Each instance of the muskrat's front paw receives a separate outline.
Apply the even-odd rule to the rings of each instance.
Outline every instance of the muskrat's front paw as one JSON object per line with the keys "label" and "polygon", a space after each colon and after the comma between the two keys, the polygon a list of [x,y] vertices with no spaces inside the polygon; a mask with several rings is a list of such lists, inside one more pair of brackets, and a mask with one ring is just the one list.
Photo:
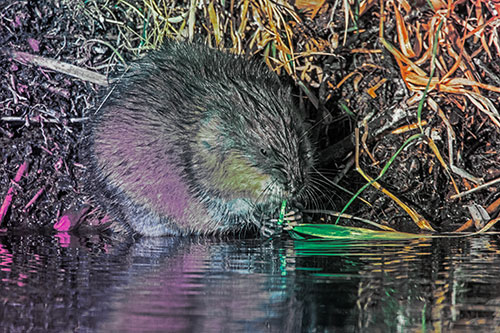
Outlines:
{"label": "muskrat's front paw", "polygon": [[[291,208],[288,212],[284,214],[283,218],[284,230],[290,230],[292,226],[302,223],[302,217],[303,219],[301,212],[296,208]],[[278,224],[278,219],[272,219],[271,221],[276,224]]]}
{"label": "muskrat's front paw", "polygon": [[260,234],[264,237],[270,237],[281,234],[283,230],[287,230],[291,229],[291,226],[295,225],[302,222],[302,215],[298,209],[293,208],[286,213],[283,218],[283,223],[281,224],[278,223],[278,219],[270,219],[266,220],[261,224],[260,229]]}
{"label": "muskrat's front paw", "polygon": [[267,238],[269,238],[280,234],[283,230],[283,225],[278,224],[276,219],[269,219],[262,223],[259,231],[262,237]]}

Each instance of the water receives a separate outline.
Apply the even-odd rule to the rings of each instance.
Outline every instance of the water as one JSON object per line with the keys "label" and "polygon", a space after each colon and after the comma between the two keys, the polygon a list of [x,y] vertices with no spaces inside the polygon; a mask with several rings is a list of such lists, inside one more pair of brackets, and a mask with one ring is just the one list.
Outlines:
{"label": "water", "polygon": [[105,241],[99,237],[85,238],[30,235],[0,235],[0,332],[56,332],[60,331],[121,332],[151,331],[164,332],[332,332],[491,331],[498,330],[500,314],[500,246],[498,236],[483,236],[465,239],[444,239],[380,242],[304,242],[289,240],[277,240],[264,243],[254,240],[187,239],[171,238],[143,239],[133,244]]}

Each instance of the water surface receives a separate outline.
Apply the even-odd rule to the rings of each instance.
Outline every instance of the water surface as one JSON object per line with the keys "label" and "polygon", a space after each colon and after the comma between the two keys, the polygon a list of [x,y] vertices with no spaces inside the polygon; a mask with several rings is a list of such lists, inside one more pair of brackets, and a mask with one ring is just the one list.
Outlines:
{"label": "water surface", "polygon": [[16,236],[3,234],[0,238],[0,328],[2,332],[48,331],[109,332],[159,331],[178,332],[301,332],[314,331],[345,332],[472,331],[495,331],[500,319],[500,246],[498,236],[482,236],[466,238],[379,242],[310,242],[287,240],[268,241],[179,238],[142,239],[132,244],[104,240],[98,237],[85,238],[31,235]]}

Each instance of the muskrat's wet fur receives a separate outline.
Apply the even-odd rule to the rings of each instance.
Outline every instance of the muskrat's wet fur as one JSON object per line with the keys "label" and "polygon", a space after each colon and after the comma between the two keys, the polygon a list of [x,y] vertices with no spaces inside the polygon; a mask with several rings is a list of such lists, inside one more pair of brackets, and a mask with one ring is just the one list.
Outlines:
{"label": "muskrat's wet fur", "polygon": [[284,198],[303,198],[306,194],[312,162],[311,145],[303,126],[303,119],[292,103],[290,87],[286,85],[260,61],[248,59],[214,50],[199,44],[168,42],[160,49],[151,53],[133,65],[110,90],[102,105],[93,115],[87,134],[86,161],[88,165],[86,188],[117,222],[138,234],[151,236],[199,234],[216,234],[260,228],[265,220],[274,216]]}

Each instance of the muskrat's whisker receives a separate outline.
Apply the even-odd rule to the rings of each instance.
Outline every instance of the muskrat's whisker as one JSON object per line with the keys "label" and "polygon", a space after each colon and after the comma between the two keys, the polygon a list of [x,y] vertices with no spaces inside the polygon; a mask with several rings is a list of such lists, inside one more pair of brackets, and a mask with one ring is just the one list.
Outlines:
{"label": "muskrat's whisker", "polygon": [[316,186],[318,191],[321,190],[328,192],[333,192],[331,184],[326,181],[323,179],[311,179],[311,183],[315,185]]}
{"label": "muskrat's whisker", "polygon": [[[311,178],[311,190],[313,190],[318,193],[325,193],[327,194],[331,193],[337,195],[336,192],[332,191],[329,183],[321,179],[313,178]],[[326,195],[327,200],[328,199],[327,203],[333,206],[335,206],[332,199],[330,195]],[[320,206],[318,203],[318,210]],[[319,200],[316,201],[319,203]],[[325,190],[320,190],[323,189]]]}
{"label": "muskrat's whisker", "polygon": [[321,188],[325,190],[331,190],[331,185],[323,179],[316,178],[312,177],[310,181],[311,183],[311,184],[315,185],[318,190]]}
{"label": "muskrat's whisker", "polygon": [[[265,201],[261,199],[264,198],[265,198],[273,194],[271,192],[268,196],[268,194],[271,190],[273,186],[277,181],[278,180],[272,180],[261,192],[258,196],[255,202],[258,203],[265,203]],[[260,221],[264,220],[265,219],[269,217],[265,216],[265,212],[260,210],[260,211],[257,212],[260,213],[259,220]]]}
{"label": "muskrat's whisker", "polygon": [[338,175],[338,171],[326,170],[311,170],[311,174],[314,175],[318,174],[327,175],[334,175],[334,176]]}
{"label": "muskrat's whisker", "polygon": [[320,207],[320,204],[318,195],[316,195],[316,192],[319,192],[319,189],[316,184],[312,183],[307,192],[312,201],[316,207]]}
{"label": "muskrat's whisker", "polygon": [[257,203],[262,202],[260,201],[263,197],[264,198],[268,196],[266,194],[270,191],[276,180],[274,180],[268,184],[261,192],[258,196],[256,200]]}
{"label": "muskrat's whisker", "polygon": [[338,189],[342,191],[346,191],[345,190],[344,188],[333,181],[325,176],[324,175],[324,174],[320,172],[313,167],[312,168],[316,175],[318,175],[325,181],[330,185],[333,186]]}
{"label": "muskrat's whisker", "polygon": [[313,207],[320,207],[320,203],[317,197],[317,196],[314,195],[314,188],[315,190],[314,184],[310,184],[312,185],[307,189],[307,194],[310,199],[308,200],[310,200]]}
{"label": "muskrat's whisker", "polygon": [[[327,178],[327,177],[323,175],[330,172],[326,171],[321,171],[318,169],[314,167],[311,167],[311,172],[316,175],[318,175],[327,180],[331,182],[331,180]],[[334,174],[333,170],[331,173],[332,174]]]}

